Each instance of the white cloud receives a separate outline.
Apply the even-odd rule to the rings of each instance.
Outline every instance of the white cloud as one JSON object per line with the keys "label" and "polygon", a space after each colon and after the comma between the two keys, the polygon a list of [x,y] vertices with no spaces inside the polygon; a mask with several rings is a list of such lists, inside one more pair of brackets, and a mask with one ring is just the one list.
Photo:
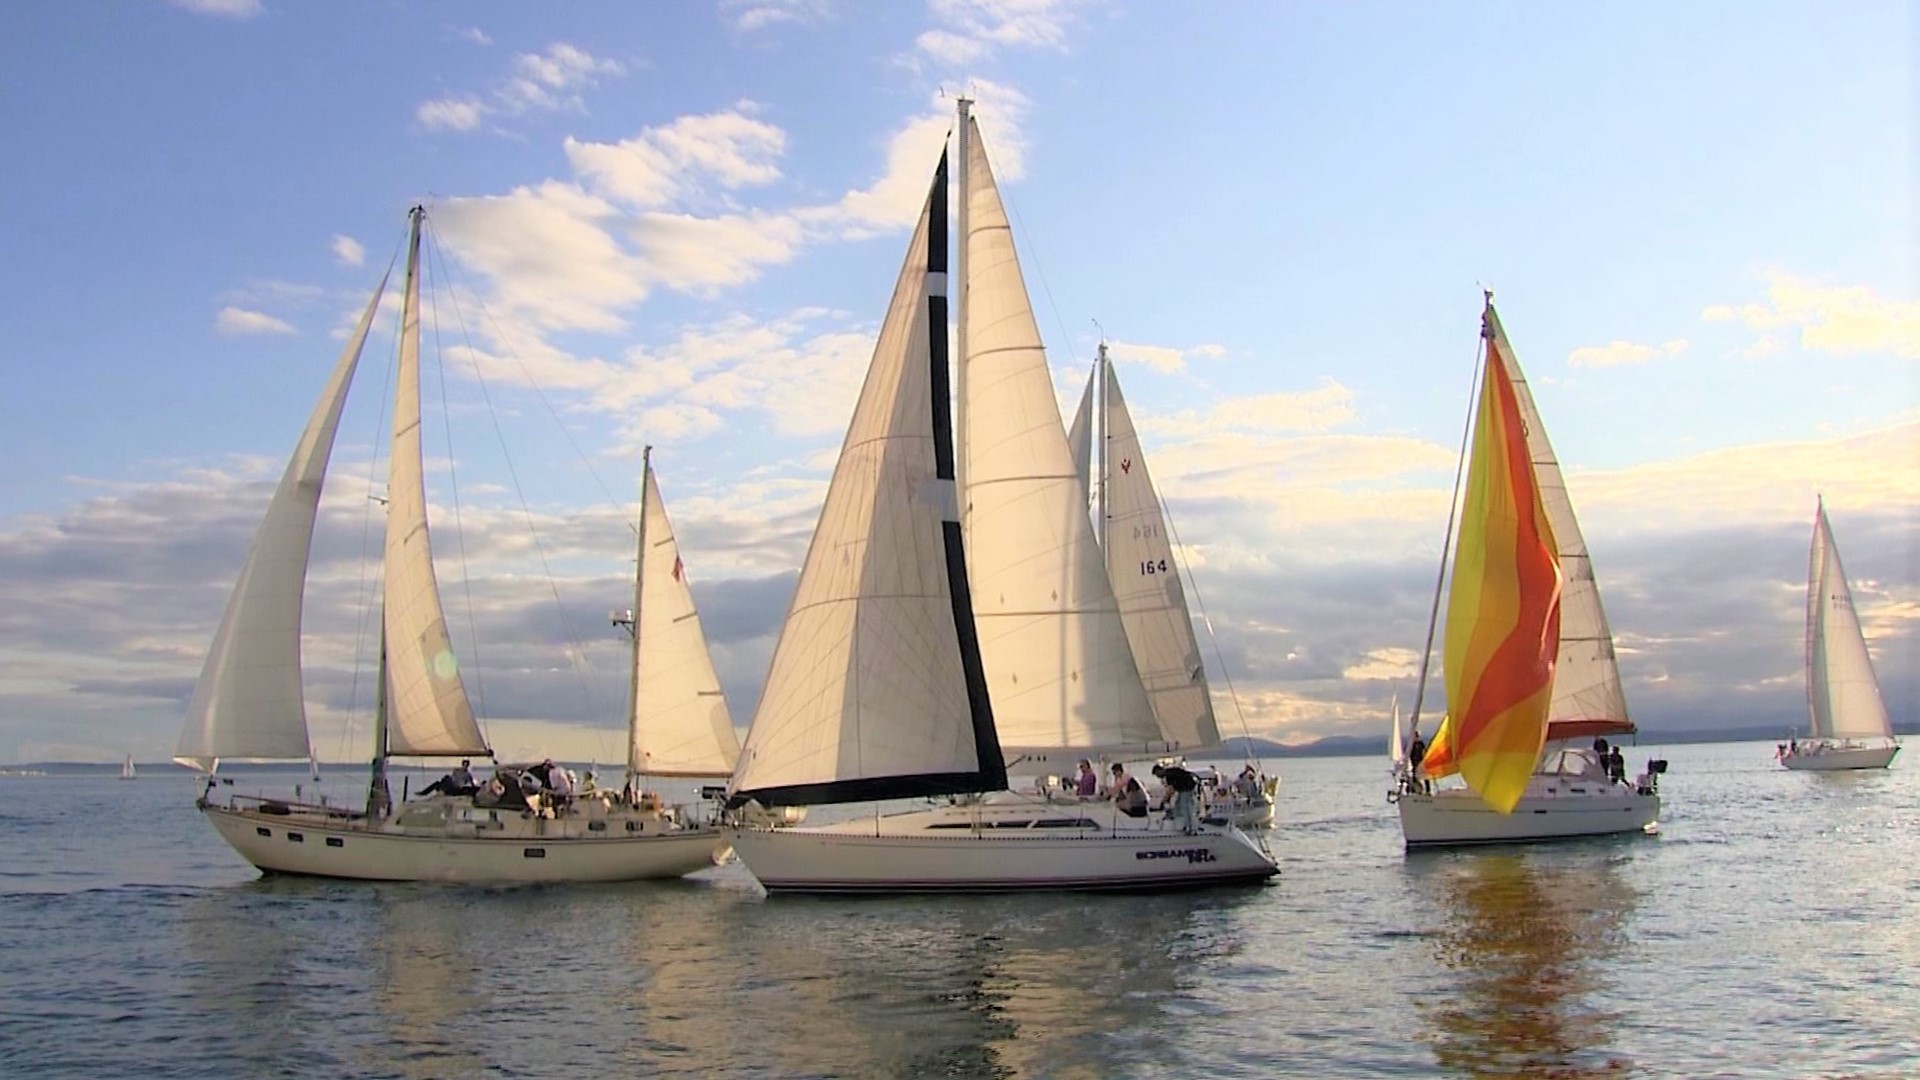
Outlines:
{"label": "white cloud", "polygon": [[784,152],[787,138],[780,128],[751,117],[752,103],[744,103],[729,111],[678,118],[670,124],[644,129],[639,135],[615,144],[587,143],[568,138],[564,145],[568,160],[586,185],[607,198],[642,207],[663,207],[694,191],[702,181],[713,180],[729,190],[770,183],[781,176],[777,162]]}
{"label": "white cloud", "polygon": [[362,265],[364,260],[364,248],[358,241],[343,235],[335,235],[331,242],[331,249],[336,259],[344,265],[357,266]]}
{"label": "white cloud", "polygon": [[504,78],[485,95],[461,94],[424,102],[415,108],[416,119],[426,130],[464,132],[481,129],[492,116],[519,116],[531,112],[586,111],[582,92],[595,86],[602,78],[623,76],[626,67],[617,61],[598,58],[565,42],[551,44],[544,52],[516,54]]}
{"label": "white cloud", "polygon": [[222,308],[216,318],[215,328],[220,333],[231,336],[269,334],[292,334],[296,332],[294,327],[283,320],[267,314],[232,306]]}
{"label": "white cloud", "polygon": [[1003,48],[1040,48],[1065,51],[1070,31],[1080,11],[1094,5],[1098,0],[931,0],[930,11],[937,26],[916,37],[916,48],[934,60],[951,65],[971,64]]}
{"label": "white cloud", "polygon": [[1689,344],[1685,339],[1673,339],[1656,346],[1641,345],[1623,340],[1615,340],[1604,346],[1590,346],[1573,349],[1566,361],[1570,367],[1610,367],[1644,363],[1659,357],[1677,356],[1687,351]]}
{"label": "white cloud", "polygon": [[492,38],[481,29],[477,27],[463,27],[455,26],[448,28],[455,36],[481,46],[491,46],[493,42]]}
{"label": "white cloud", "polygon": [[1118,362],[1146,366],[1162,372],[1177,373],[1185,370],[1188,357],[1213,359],[1225,356],[1226,349],[1218,344],[1203,344],[1184,348],[1140,344],[1115,340],[1108,343],[1109,355]]}
{"label": "white cloud", "polygon": [[1891,355],[1903,359],[1920,359],[1920,301],[1887,299],[1866,286],[1817,286],[1784,271],[1769,271],[1766,302],[1711,306],[1702,311],[1702,318],[1710,322],[1737,322],[1764,335],[1745,351],[1753,356],[1775,353],[1787,342],[1784,332],[1799,328],[1798,343],[1803,349],[1840,355],[1857,354]]}
{"label": "white cloud", "polygon": [[1326,432],[1354,421],[1353,391],[1330,378],[1313,390],[1252,395],[1224,400],[1205,412],[1187,411],[1137,421],[1141,429],[1172,438],[1196,438],[1228,432],[1278,433],[1283,432]]}
{"label": "white cloud", "polygon": [[260,0],[173,0],[174,6],[198,14],[237,19],[249,19],[265,12]]}
{"label": "white cloud", "polygon": [[735,29],[744,32],[763,30],[784,23],[811,23],[825,19],[829,14],[828,0],[723,0],[722,12],[730,18]]}

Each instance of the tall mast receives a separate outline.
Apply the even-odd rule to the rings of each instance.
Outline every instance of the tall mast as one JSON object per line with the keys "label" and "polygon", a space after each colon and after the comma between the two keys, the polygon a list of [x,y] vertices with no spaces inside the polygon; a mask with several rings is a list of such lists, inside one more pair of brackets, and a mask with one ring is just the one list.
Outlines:
{"label": "tall mast", "polygon": [[643,468],[639,519],[637,534],[635,582],[630,625],[631,637],[628,758],[625,788],[637,794],[637,783],[643,764],[638,758],[637,741],[633,736],[633,729],[638,724],[641,608],[645,573],[647,498],[652,481],[650,462],[651,447],[646,445],[643,449]]}
{"label": "tall mast", "polygon": [[[963,95],[957,98],[957,167],[955,240],[951,257],[954,269],[952,294],[956,297],[956,354],[951,367],[954,405],[955,487],[958,499],[963,549],[970,534],[971,501],[967,481],[968,444],[967,439],[966,388],[969,359],[967,348],[967,318],[969,307],[969,289],[967,273],[967,249],[969,241],[969,163],[971,99]],[[969,557],[967,564],[970,583],[973,563]]]}
{"label": "tall mast", "polygon": [[1095,395],[1092,401],[1090,422],[1094,430],[1094,460],[1093,475],[1096,500],[1096,537],[1102,553],[1108,551],[1107,477],[1108,467],[1107,452],[1108,429],[1107,416],[1107,370],[1108,358],[1107,345],[1103,337],[1098,346],[1095,371]]}

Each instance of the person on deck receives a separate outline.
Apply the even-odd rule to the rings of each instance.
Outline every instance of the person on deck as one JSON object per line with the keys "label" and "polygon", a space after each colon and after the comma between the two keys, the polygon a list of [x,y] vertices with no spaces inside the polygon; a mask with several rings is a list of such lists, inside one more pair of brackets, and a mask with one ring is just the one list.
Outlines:
{"label": "person on deck", "polygon": [[1079,770],[1075,787],[1075,795],[1081,799],[1089,799],[1098,795],[1099,780],[1089,759],[1080,759],[1079,764]]}
{"label": "person on deck", "polygon": [[1416,728],[1413,732],[1411,742],[1407,750],[1407,775],[1410,789],[1426,792],[1431,792],[1430,782],[1421,777],[1419,770],[1427,751],[1428,747]]}
{"label": "person on deck", "polygon": [[1164,785],[1160,806],[1165,810],[1171,802],[1172,815],[1180,818],[1183,832],[1191,834],[1197,831],[1198,823],[1196,802],[1199,783],[1197,777],[1188,769],[1177,765],[1169,766],[1156,764],[1152,770],[1153,775],[1161,779]]}
{"label": "person on deck", "polygon": [[1120,812],[1130,817],[1143,818],[1148,814],[1148,800],[1145,792],[1136,779],[1129,776],[1124,781],[1122,790],[1115,798],[1115,803]]}
{"label": "person on deck", "polygon": [[470,795],[477,791],[478,785],[470,769],[470,759],[462,759],[458,767],[449,774],[452,782],[456,789],[453,794]]}
{"label": "person on deck", "polygon": [[1121,763],[1116,762],[1111,767],[1111,779],[1107,792],[1109,797],[1117,802],[1121,801],[1127,792],[1128,781],[1130,780]]}

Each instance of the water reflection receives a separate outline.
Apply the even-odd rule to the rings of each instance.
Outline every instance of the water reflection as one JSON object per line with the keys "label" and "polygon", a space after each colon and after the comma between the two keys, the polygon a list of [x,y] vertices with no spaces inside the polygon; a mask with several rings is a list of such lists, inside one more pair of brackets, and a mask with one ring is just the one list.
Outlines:
{"label": "water reflection", "polygon": [[1417,1001],[1423,1039],[1446,1069],[1473,1077],[1617,1077],[1632,1074],[1633,1062],[1608,1048],[1620,1016],[1599,1004],[1606,990],[1605,964],[1627,945],[1626,925],[1639,896],[1618,874],[1614,854],[1603,842],[1552,851],[1444,853],[1408,856],[1407,869],[1428,901],[1436,957],[1453,975],[1446,990]]}
{"label": "water reflection", "polygon": [[[1123,1072],[1112,1058],[1114,1035],[1162,1028],[1167,1004],[1181,994],[1174,955],[1197,902],[1190,898],[986,897],[844,901],[785,898],[771,904],[751,895],[719,895],[685,911],[638,904],[629,910],[630,957],[644,975],[629,997],[627,1022],[642,1040],[632,1056],[657,1074],[700,1074],[722,1060],[736,1074],[1092,1078]],[[1158,1073],[1179,1063],[1171,1054]],[[1136,1052],[1126,1066],[1145,1064]]]}

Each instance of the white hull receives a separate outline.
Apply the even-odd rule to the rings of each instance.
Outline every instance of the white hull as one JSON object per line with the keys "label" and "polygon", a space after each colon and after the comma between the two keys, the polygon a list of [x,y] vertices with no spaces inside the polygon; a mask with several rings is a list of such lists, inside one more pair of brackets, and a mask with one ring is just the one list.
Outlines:
{"label": "white hull", "polygon": [[1453,789],[1432,794],[1402,793],[1397,803],[1407,848],[1415,847],[1533,842],[1652,831],[1657,825],[1660,804],[1657,793],[1642,793],[1621,784],[1603,788],[1549,793],[1529,791],[1510,814],[1497,814],[1468,789]]}
{"label": "white hull", "polygon": [[711,866],[726,844],[726,834],[714,828],[676,828],[657,815],[614,814],[600,821],[600,830],[585,816],[550,819],[520,816],[519,810],[495,811],[448,802],[451,821],[412,826],[297,808],[288,813],[267,813],[257,807],[200,805],[223,839],[262,872],[364,880],[502,884],[517,883],[608,882],[677,877]]}
{"label": "white hull", "polygon": [[991,802],[957,805],[809,828],[735,831],[731,838],[736,854],[769,892],[900,893],[1171,890],[1263,882],[1278,872],[1274,861],[1239,829],[1204,826],[1191,835],[1156,815],[1142,820],[1123,817],[1107,803],[1028,801],[998,796]]}
{"label": "white hull", "polygon": [[1836,748],[1791,751],[1781,756],[1781,762],[1787,769],[1799,771],[1834,771],[1888,768],[1900,749],[1897,743],[1883,746]]}

